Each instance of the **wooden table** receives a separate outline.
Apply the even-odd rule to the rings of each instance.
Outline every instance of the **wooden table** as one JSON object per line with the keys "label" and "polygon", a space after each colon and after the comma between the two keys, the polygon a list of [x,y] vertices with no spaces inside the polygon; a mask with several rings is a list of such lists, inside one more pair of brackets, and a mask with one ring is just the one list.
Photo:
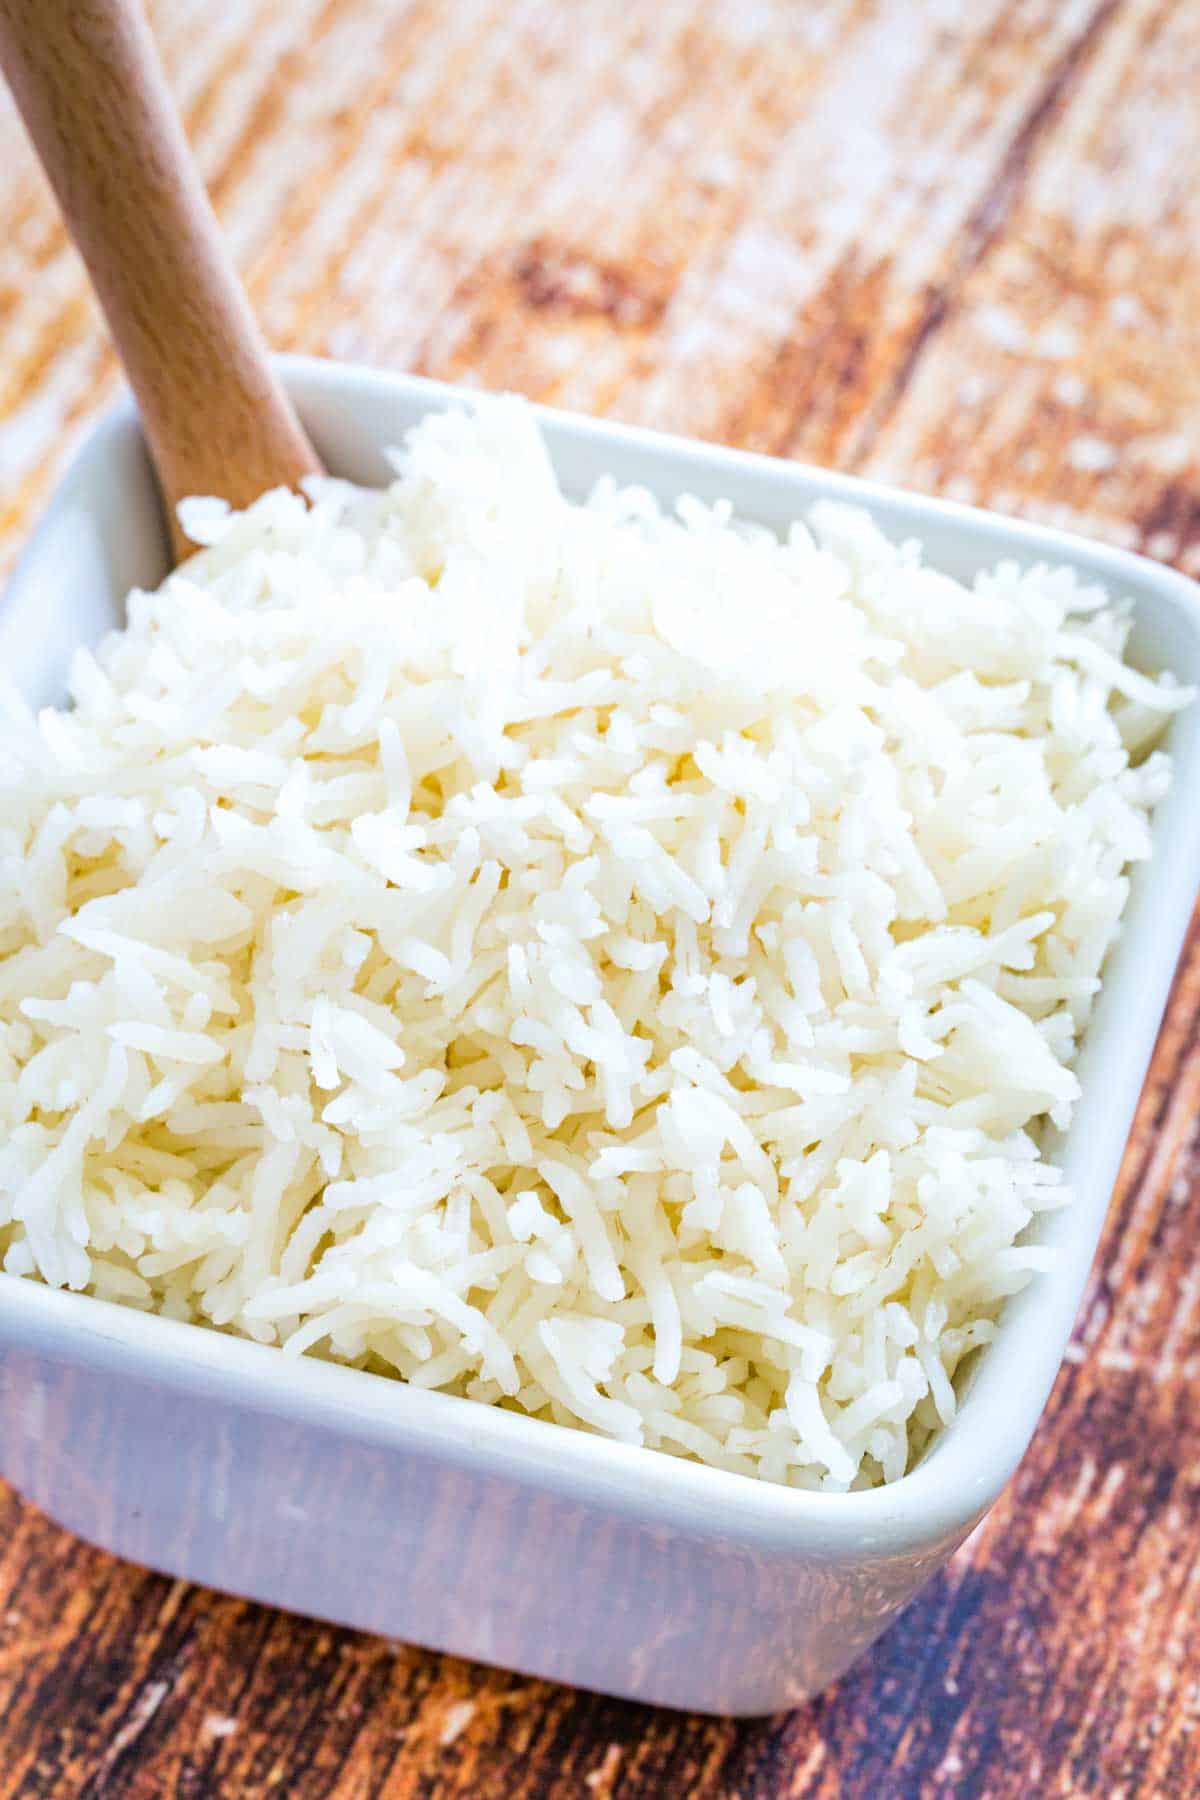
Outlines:
{"label": "wooden table", "polygon": [[[451,377],[884,477],[1089,531],[1200,573],[1200,7],[1178,0],[427,0],[158,0],[153,16],[213,192],[269,334],[277,343]],[[769,1723],[737,1724],[655,1713],[323,1628],[148,1575],[80,1545],[0,1489],[0,1800],[76,1797],[496,1800],[783,1800],[783,1796],[1187,1796],[1200,1792],[1200,1261],[1197,1256],[1200,939],[1179,980],[1072,1352],[1037,1440],[1013,1488],[940,1578],[845,1681],[807,1709]],[[95,311],[10,111],[0,115],[0,521],[7,561],[116,375]]]}

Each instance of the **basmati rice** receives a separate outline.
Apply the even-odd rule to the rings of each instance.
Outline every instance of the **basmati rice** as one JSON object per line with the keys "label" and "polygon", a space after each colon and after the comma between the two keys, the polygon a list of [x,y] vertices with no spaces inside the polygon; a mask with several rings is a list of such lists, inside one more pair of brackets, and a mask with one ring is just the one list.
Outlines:
{"label": "basmati rice", "polygon": [[187,503],[188,533],[209,546],[152,594],[131,595],[127,629],[74,661],[71,710],[32,717],[11,694],[0,712],[0,1256],[5,1270],[783,1483],[839,1491],[896,1479],[955,1410],[955,1372],[993,1335],[1002,1303],[1047,1259],[1028,1228],[1069,1196],[1038,1145],[1046,1122],[1067,1124],[1078,1089],[1071,1065],[1169,766],[1153,739],[1186,693],[1127,667],[1128,608],[1064,569],[997,567],[967,589],[884,538],[865,512],[823,503],[785,539],[688,498],[671,512],[606,480],[583,506],[561,497],[529,411],[508,399],[427,419],[412,436],[386,492],[316,480],[309,501],[278,491],[239,516],[208,500]]}

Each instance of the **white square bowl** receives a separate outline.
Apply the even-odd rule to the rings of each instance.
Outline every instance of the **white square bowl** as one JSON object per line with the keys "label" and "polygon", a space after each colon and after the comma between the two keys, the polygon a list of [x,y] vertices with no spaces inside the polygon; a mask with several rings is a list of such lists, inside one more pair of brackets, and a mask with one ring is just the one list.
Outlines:
{"label": "white square bowl", "polygon": [[[175,1575],[348,1625],[636,1699],[719,1713],[754,1714],[798,1704],[846,1668],[965,1537],[1012,1473],[1032,1434],[1068,1341],[1200,878],[1200,834],[1191,815],[1200,775],[1200,705],[1176,717],[1169,736],[1177,777],[1155,823],[1156,858],[1139,873],[1079,1066],[1084,1093],[1060,1156],[1078,1199],[1044,1223],[1058,1261],[1008,1306],[997,1341],[976,1361],[956,1420],[908,1475],[886,1489],[840,1496],[787,1490],[461,1400],[0,1275],[0,1474],[51,1515],[98,1545]],[[889,534],[921,537],[933,562],[963,577],[1001,558],[1066,562],[1136,602],[1135,661],[1200,683],[1200,609],[1194,584],[1147,561],[1055,532],[804,467],[546,411],[541,422],[565,488],[580,493],[606,470],[671,498],[686,489],[780,528],[822,496],[868,504]],[[38,704],[60,697],[70,648],[118,622],[126,589],[159,581],[166,557],[154,488],[131,409],[124,405],[94,430],[53,499],[0,608],[0,663]],[[283,359],[285,379],[329,467],[360,482],[385,479],[384,449],[456,391],[429,382],[303,359]]]}

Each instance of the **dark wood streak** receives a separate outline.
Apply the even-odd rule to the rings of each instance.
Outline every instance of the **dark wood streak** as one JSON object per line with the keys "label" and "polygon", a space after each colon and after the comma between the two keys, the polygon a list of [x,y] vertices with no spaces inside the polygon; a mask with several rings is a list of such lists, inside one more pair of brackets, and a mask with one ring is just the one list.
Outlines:
{"label": "dark wood streak", "polygon": [[866,408],[850,457],[854,466],[862,465],[904,397],[920,362],[949,318],[969,275],[978,268],[1006,228],[1042,139],[1051,130],[1082,66],[1094,53],[1107,27],[1120,15],[1120,0],[1101,0],[1083,28],[1064,51],[1033,98],[958,237],[953,262],[945,277],[930,288],[906,349],[878,404]]}
{"label": "dark wood streak", "polygon": [[[151,7],[258,302],[277,336],[297,347],[353,353],[816,458],[1077,523],[1188,563],[1200,547],[1200,108],[1200,17],[1187,0],[1024,1],[932,9],[897,0],[830,0],[824,7],[675,0],[632,12],[624,1],[466,0],[451,10],[416,0],[324,0],[305,15],[282,0],[237,0],[237,10],[161,0]],[[1184,1799],[1200,1791],[1200,1553],[1200,1295],[1194,1214],[1200,1189],[1200,926],[1183,963],[1068,1360],[1028,1458],[995,1512],[855,1671],[810,1706],[781,1719],[742,1724],[656,1713],[301,1621],[119,1564],[61,1532],[0,1487],[0,1800],[893,1800]],[[78,431],[112,387],[112,359],[11,120],[0,112],[1,532],[8,561]],[[852,127],[865,134],[835,193],[825,175]],[[1079,438],[1112,447],[1112,467],[1080,467]],[[813,125],[823,96],[837,89],[851,110]],[[1046,325],[1069,327],[1075,347],[1039,348]],[[255,203],[270,179],[279,183],[274,217]]]}

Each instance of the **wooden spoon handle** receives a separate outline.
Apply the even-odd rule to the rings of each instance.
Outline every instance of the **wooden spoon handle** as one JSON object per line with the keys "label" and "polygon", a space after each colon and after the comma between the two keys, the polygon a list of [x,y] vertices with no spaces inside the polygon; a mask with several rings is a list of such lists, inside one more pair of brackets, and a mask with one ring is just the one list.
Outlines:
{"label": "wooden spoon handle", "polygon": [[272,486],[296,484],[320,464],[267,360],[266,348],[224,246],[138,0],[0,0],[0,61],[93,281],[138,402],[167,506],[177,555],[188,551],[174,513],[179,500],[189,494],[218,495],[240,508]]}

